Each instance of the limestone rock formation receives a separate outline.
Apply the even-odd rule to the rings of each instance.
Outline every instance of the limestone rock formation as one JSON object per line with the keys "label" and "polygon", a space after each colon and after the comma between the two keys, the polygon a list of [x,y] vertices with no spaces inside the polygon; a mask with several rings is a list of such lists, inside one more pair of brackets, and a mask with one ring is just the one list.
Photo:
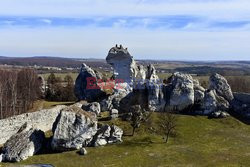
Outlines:
{"label": "limestone rock formation", "polygon": [[3,152],[3,161],[14,162],[18,162],[22,160],[24,160],[31,156],[32,156],[38,152],[42,147],[43,142],[45,138],[44,132],[40,131],[41,130],[34,129],[29,125],[26,122],[19,130],[16,134],[11,137],[4,145],[2,150]]}
{"label": "limestone rock formation", "polygon": [[148,109],[151,111],[163,111],[165,106],[166,101],[165,100],[163,90],[163,86],[161,82],[159,81],[159,77],[157,76],[155,68],[153,65],[149,65],[148,67],[147,65],[147,73],[146,77],[147,81],[146,86],[148,97]]}
{"label": "limestone rock formation", "polygon": [[122,142],[122,140],[123,130],[117,126],[113,125],[112,126],[106,125],[102,125],[98,130],[91,143],[91,146],[101,146],[112,143]]}
{"label": "limestone rock formation", "polygon": [[59,105],[50,109],[45,109],[30,113],[26,113],[8,118],[0,120],[0,133],[1,131],[0,140],[0,144],[4,144],[11,136],[17,133],[17,132],[23,124],[27,122],[27,123],[31,125],[35,128],[39,129],[45,132],[51,130],[52,128],[52,126],[61,110],[67,107],[63,105]]}
{"label": "limestone rock formation", "polygon": [[[133,89],[129,84],[125,82],[126,83],[121,83],[117,84],[113,90],[113,94],[107,98],[101,101],[101,110],[104,111],[111,111],[113,109],[118,109],[120,111],[119,109],[124,107],[122,106],[120,106],[122,100],[126,100],[127,97],[128,99],[128,95],[132,93]],[[131,100],[130,98],[129,102]],[[128,104],[129,103],[125,104],[128,105]]]}
{"label": "limestone rock formation", "polygon": [[95,101],[105,96],[105,93],[98,84],[98,78],[99,80],[101,76],[88,66],[86,64],[82,64],[81,70],[75,82],[75,94],[79,101],[80,100]]}
{"label": "limestone rock formation", "polygon": [[198,104],[202,103],[203,100],[205,96],[205,90],[206,92],[205,88],[204,88],[200,85],[198,80],[194,79],[193,78],[194,90],[194,99],[195,103],[200,103]]}
{"label": "limestone rock formation", "polygon": [[141,79],[141,81],[144,81],[146,78],[146,72],[143,66],[144,65],[138,65],[138,72],[136,77],[139,79]]}
{"label": "limestone rock formation", "polygon": [[110,112],[110,116],[113,120],[114,119],[119,117],[119,111],[116,109],[112,109]]}
{"label": "limestone rock formation", "polygon": [[234,98],[233,95],[231,88],[226,79],[222,76],[218,74],[213,74],[215,75],[210,76],[210,85],[209,89],[212,90],[214,89],[219,96],[221,96],[229,102],[231,102],[233,99]]}
{"label": "limestone rock formation", "polygon": [[126,47],[125,50],[121,44],[118,48],[117,44],[116,46],[111,48],[106,58],[107,64],[108,62],[111,66],[112,65],[114,72],[114,78],[117,79],[123,80],[124,82],[131,83],[133,80],[137,75],[137,67],[135,62],[133,58],[128,51]]}
{"label": "limestone rock formation", "polygon": [[155,67],[151,64],[147,66],[147,68],[146,79],[147,79],[153,82],[158,82],[159,78],[156,73],[156,71]]}
{"label": "limestone rock formation", "polygon": [[122,142],[122,140],[123,130],[119,127],[115,125],[112,125],[111,127],[110,136],[108,140],[108,143],[113,143]]}
{"label": "limestone rock formation", "polygon": [[58,116],[56,121],[53,126],[53,136],[51,144],[53,150],[59,151],[63,151],[79,149],[85,146],[87,146],[92,139],[92,137],[96,134],[97,130],[97,121],[88,113],[83,111],[79,108],[74,108],[70,107],[68,108],[63,110]]}
{"label": "limestone rock formation", "polygon": [[187,74],[184,74],[177,72],[171,76],[170,81],[171,85],[170,86],[171,91],[169,99],[169,106],[175,110],[181,111],[194,104],[194,85],[192,76]]}
{"label": "limestone rock formation", "polygon": [[222,111],[227,111],[229,108],[230,107],[229,102],[222,97],[217,95],[216,91],[214,90],[207,90],[205,93],[205,95],[203,105],[203,114],[207,115],[211,114],[215,112]]}
{"label": "limestone rock formation", "polygon": [[249,119],[250,117],[250,94],[248,93],[233,93],[234,97],[234,99],[231,104],[233,109],[235,112],[235,113],[240,115],[245,118]]}
{"label": "limestone rock formation", "polygon": [[91,112],[96,114],[96,116],[100,116],[99,115],[101,111],[101,107],[99,103],[97,102],[93,102],[89,104],[84,104],[82,105],[82,109],[88,112]]}

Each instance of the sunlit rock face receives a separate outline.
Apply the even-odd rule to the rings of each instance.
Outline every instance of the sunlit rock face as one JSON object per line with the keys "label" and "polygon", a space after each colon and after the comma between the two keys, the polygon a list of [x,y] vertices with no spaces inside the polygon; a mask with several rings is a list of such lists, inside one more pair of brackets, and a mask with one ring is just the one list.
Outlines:
{"label": "sunlit rock face", "polygon": [[209,82],[210,80],[210,85],[209,89],[212,90],[214,89],[218,95],[223,97],[225,99],[230,102],[232,101],[234,97],[233,98],[233,94],[230,86],[225,78],[219,74],[215,74],[211,76],[210,77]]}
{"label": "sunlit rock face", "polygon": [[108,55],[106,58],[107,64],[108,62],[111,66],[112,65],[114,72],[114,78],[123,80],[125,82],[130,83],[132,82],[134,77],[136,77],[137,73],[137,67],[135,62],[133,58],[128,51],[126,47],[125,50],[121,44],[118,48],[117,44],[116,46],[111,48],[109,51]]}

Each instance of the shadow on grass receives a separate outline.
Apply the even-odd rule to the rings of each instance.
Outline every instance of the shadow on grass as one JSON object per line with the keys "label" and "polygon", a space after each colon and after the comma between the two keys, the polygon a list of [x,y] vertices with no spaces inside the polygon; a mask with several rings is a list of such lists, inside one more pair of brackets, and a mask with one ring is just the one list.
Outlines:
{"label": "shadow on grass", "polygon": [[244,117],[238,113],[237,112],[229,111],[229,114],[233,117],[245,124],[248,125],[250,125],[250,119],[248,119]]}

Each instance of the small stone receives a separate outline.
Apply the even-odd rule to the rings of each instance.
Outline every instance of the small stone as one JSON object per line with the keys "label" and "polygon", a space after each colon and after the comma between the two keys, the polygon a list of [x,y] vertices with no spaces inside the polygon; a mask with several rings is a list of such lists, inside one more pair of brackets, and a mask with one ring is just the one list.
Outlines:
{"label": "small stone", "polygon": [[229,114],[225,112],[221,112],[220,116],[221,118],[225,118],[231,115],[229,115]]}
{"label": "small stone", "polygon": [[111,111],[111,115],[116,114],[118,114],[119,111],[116,109],[112,109]]}
{"label": "small stone", "polygon": [[87,150],[85,148],[81,148],[79,152],[80,155],[86,155],[87,154]]}
{"label": "small stone", "polygon": [[0,162],[4,161],[3,160],[3,154],[0,154]]}

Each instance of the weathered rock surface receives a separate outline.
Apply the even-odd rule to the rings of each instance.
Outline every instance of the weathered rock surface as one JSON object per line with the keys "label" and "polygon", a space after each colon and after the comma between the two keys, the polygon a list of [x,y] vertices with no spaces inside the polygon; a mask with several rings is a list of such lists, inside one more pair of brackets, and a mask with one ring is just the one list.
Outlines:
{"label": "weathered rock surface", "polygon": [[79,151],[79,154],[82,155],[86,155],[87,154],[87,150],[85,148],[81,148]]}
{"label": "weathered rock surface", "polygon": [[58,116],[56,121],[53,126],[53,136],[51,144],[53,150],[59,151],[76,150],[88,145],[97,131],[97,121],[88,113],[83,111],[79,108],[73,108],[69,107],[61,111],[61,112]]}
{"label": "weathered rock surface", "polygon": [[146,78],[146,72],[143,66],[144,65],[138,65],[137,69],[138,67],[138,72],[136,77],[139,79],[141,79],[143,82]]}
{"label": "weathered rock surface", "polygon": [[110,116],[113,120],[114,119],[119,117],[119,111],[116,109],[112,109],[110,112]]}
{"label": "weathered rock surface", "polygon": [[163,90],[163,86],[159,79],[159,78],[156,73],[155,67],[153,65],[149,65],[148,67],[147,65],[147,76],[146,74],[147,82],[147,88],[146,86],[147,91],[148,101],[147,100],[148,105],[148,109],[151,111],[163,111],[165,106],[166,101],[165,100]]}
{"label": "weathered rock surface", "polygon": [[100,116],[99,115],[101,111],[101,108],[100,103],[96,102],[93,102],[89,104],[84,104],[82,105],[82,109],[88,112],[91,112],[96,114],[96,116]]}
{"label": "weathered rock surface", "polygon": [[228,114],[228,113],[220,111],[215,111],[217,112],[214,112],[209,115],[211,119],[212,118],[225,118],[231,115]]}
{"label": "weathered rock surface", "polygon": [[198,80],[194,79],[193,78],[194,92],[194,99],[195,103],[202,103],[203,100],[205,96],[205,92],[206,90],[200,85]]}
{"label": "weathered rock surface", "polygon": [[[113,109],[118,109],[119,111],[124,108],[123,104],[126,105],[124,104],[128,105],[127,101],[128,102],[132,100],[127,96],[132,93],[133,89],[130,85],[131,84],[125,83],[119,83],[121,84],[117,84],[114,89],[113,94],[107,98],[101,101],[101,110],[104,111],[111,111]],[[127,100],[126,101],[126,102],[123,101]],[[122,101],[124,102],[121,102]]]}
{"label": "weathered rock surface", "polygon": [[111,127],[110,136],[108,142],[109,143],[113,143],[122,142],[122,140],[123,130],[119,127],[115,125],[112,125]]}
{"label": "weathered rock surface", "polygon": [[3,160],[3,154],[0,154],[0,162],[4,161]]}
{"label": "weathered rock surface", "polygon": [[123,80],[124,82],[131,83],[133,80],[137,75],[138,70],[135,62],[133,58],[128,51],[127,48],[124,49],[121,44],[119,48],[116,44],[116,46],[111,48],[106,58],[107,63],[108,63],[113,66],[114,72],[114,78]]}
{"label": "weathered rock surface", "polygon": [[86,64],[82,64],[81,70],[75,82],[75,94],[79,101],[80,100],[95,101],[105,96],[106,94],[97,83],[101,76],[88,66]]}
{"label": "weathered rock surface", "polygon": [[217,95],[216,91],[214,90],[207,90],[205,93],[205,95],[203,105],[203,112],[204,110],[203,114],[208,115],[215,112],[222,111],[226,111],[228,110],[230,106],[229,102],[222,97]]}
{"label": "weathered rock surface", "polygon": [[113,125],[112,126],[106,125],[102,125],[98,130],[91,143],[91,146],[101,146],[105,145],[109,143],[113,143],[122,142],[122,140],[123,130],[117,126]]}
{"label": "weathered rock surface", "polygon": [[189,106],[194,104],[194,85],[192,76],[190,75],[177,72],[173,74],[170,79],[170,84],[169,86],[171,90],[169,102],[169,106],[175,110],[181,111],[189,107]]}
{"label": "weathered rock surface", "polygon": [[4,145],[2,150],[3,152],[3,161],[14,162],[18,162],[22,160],[24,160],[31,156],[32,156],[38,152],[42,147],[43,142],[45,139],[44,131],[43,133],[41,130],[34,129],[29,125],[26,122],[19,130],[16,134],[11,137]]}
{"label": "weathered rock surface", "polygon": [[218,74],[213,74],[215,75],[210,76],[210,84],[209,89],[212,90],[214,89],[219,96],[221,96],[229,102],[231,102],[233,99],[234,98],[233,95],[231,88],[228,83],[226,79],[222,76]]}
{"label": "weathered rock surface", "polygon": [[233,93],[234,97],[234,99],[231,104],[232,107],[235,112],[240,115],[244,117],[245,118],[250,119],[250,94],[248,93]]}
{"label": "weathered rock surface", "polygon": [[27,113],[0,120],[0,133],[1,131],[0,140],[0,144],[4,144],[11,136],[17,133],[17,132],[24,123],[26,122],[30,125],[31,125],[35,128],[37,128],[45,132],[51,130],[52,128],[53,123],[55,122],[56,118],[60,112],[63,108],[65,108],[67,107],[63,105],[59,105],[50,109],[46,109],[37,111],[38,112]]}

